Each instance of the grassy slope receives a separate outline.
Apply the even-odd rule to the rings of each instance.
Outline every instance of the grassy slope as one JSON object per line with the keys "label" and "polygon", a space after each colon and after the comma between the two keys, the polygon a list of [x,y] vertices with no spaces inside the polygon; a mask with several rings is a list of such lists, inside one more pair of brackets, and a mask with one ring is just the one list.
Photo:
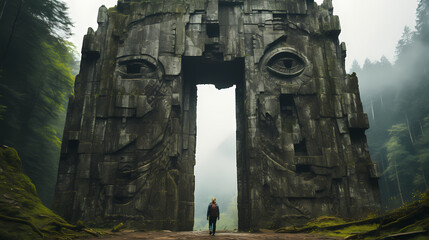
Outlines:
{"label": "grassy slope", "polygon": [[[334,217],[321,217],[308,222],[305,226],[299,227],[289,227],[277,229],[277,232],[289,233],[308,232],[331,236],[344,237],[347,239],[429,239],[429,191],[420,195],[420,199],[414,202],[407,204],[400,208],[379,216],[371,217],[359,221],[347,222],[342,219]],[[414,233],[401,238],[391,236],[397,234],[410,233]]]}
{"label": "grassy slope", "polygon": [[37,194],[34,184],[30,180],[22,171],[21,161],[15,149],[4,146],[0,146],[0,239],[69,239],[81,236],[87,236],[94,233],[82,226],[75,226],[71,225],[43,205]]}

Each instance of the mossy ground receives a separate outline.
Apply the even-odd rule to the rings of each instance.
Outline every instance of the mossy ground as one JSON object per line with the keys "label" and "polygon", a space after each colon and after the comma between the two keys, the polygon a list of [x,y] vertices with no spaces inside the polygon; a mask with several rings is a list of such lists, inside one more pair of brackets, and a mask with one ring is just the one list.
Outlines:
{"label": "mossy ground", "polygon": [[415,233],[400,239],[429,239],[429,190],[425,193],[420,194],[419,199],[411,203],[405,205],[398,209],[394,210],[382,215],[375,216],[371,216],[365,219],[357,221],[346,221],[339,218],[326,216],[311,220],[306,225],[298,227],[293,226],[279,229],[276,232],[293,233],[305,232],[329,236],[340,237],[345,237],[348,239],[384,239],[395,234]]}
{"label": "mossy ground", "polygon": [[317,230],[310,232],[313,233],[314,233],[322,235],[340,237],[345,237],[357,234],[360,234],[377,229],[378,225],[379,224],[373,224],[369,225],[365,225],[355,226],[346,227],[342,229],[335,230],[329,231],[324,231]]}
{"label": "mossy ground", "polygon": [[15,149],[4,146],[0,146],[0,239],[17,239],[21,240],[30,239],[68,239],[90,235],[91,230],[86,229],[82,226],[77,226],[71,225],[43,205],[37,194],[35,186],[31,181],[28,176],[23,173],[20,159]]}
{"label": "mossy ground", "polygon": [[[0,151],[0,239],[20,240],[31,239],[69,239],[97,234],[93,231],[82,226],[71,225],[43,205],[38,196],[34,185],[22,170],[21,161],[15,149],[1,146]],[[352,222],[348,222],[342,219],[334,217],[321,217],[308,222],[305,226],[281,228],[277,232],[287,232],[292,233],[305,232],[338,237],[347,237],[351,239],[371,239],[384,238],[393,234],[422,231],[427,232],[422,234],[408,237],[405,239],[428,239],[427,231],[429,230],[429,191],[420,195],[418,200],[386,214]]]}

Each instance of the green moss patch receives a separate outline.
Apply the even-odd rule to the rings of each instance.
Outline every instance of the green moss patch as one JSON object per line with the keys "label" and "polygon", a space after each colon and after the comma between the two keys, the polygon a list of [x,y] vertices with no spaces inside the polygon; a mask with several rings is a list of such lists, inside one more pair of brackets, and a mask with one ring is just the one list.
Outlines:
{"label": "green moss patch", "polygon": [[347,223],[343,219],[335,217],[327,216],[323,216],[318,218],[310,220],[306,225],[306,226],[311,227],[324,227],[337,225]]}
{"label": "green moss patch", "polygon": [[82,226],[70,225],[63,219],[44,206],[38,196],[34,185],[31,181],[28,176],[23,173],[22,168],[21,161],[15,149],[5,146],[0,146],[0,235],[2,239],[17,239],[21,240],[30,239],[73,239],[71,238],[93,235],[98,235],[95,232]]}
{"label": "green moss patch", "polygon": [[429,197],[428,192],[421,194],[419,200],[416,201],[382,215],[369,217],[369,218],[357,221],[346,221],[342,219],[334,217],[322,217],[309,221],[306,225],[298,227],[294,226],[278,229],[277,232],[282,233],[298,233],[305,232],[338,237],[346,237],[346,239],[427,239],[429,235]]}

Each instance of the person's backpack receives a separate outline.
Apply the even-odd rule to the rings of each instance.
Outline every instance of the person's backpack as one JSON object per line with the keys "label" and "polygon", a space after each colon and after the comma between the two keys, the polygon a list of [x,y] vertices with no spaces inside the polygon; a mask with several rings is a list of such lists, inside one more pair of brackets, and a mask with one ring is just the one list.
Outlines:
{"label": "person's backpack", "polygon": [[218,208],[215,203],[211,203],[210,216],[214,217],[218,217]]}

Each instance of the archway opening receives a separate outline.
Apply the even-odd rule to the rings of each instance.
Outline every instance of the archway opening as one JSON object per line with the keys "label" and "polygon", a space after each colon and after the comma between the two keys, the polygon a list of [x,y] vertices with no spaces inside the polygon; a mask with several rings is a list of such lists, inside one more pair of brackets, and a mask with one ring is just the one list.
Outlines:
{"label": "archway opening", "polygon": [[237,195],[237,174],[236,155],[235,86],[226,89],[218,90],[212,85],[197,85],[197,134],[195,175],[195,205],[194,230],[208,229],[208,223],[206,216],[208,205],[212,197],[216,197],[218,203],[221,211],[220,220],[217,225],[218,230],[233,230],[238,228]]}
{"label": "archway opening", "polygon": [[237,210],[240,194],[240,176],[242,155],[241,146],[244,142],[243,129],[245,127],[244,112],[244,58],[225,62],[221,54],[206,54],[202,57],[185,57],[183,61],[185,92],[189,92],[190,99],[196,100],[196,106],[190,108],[195,108],[196,116],[189,119],[196,118],[196,164],[194,168],[195,181],[194,202],[194,230],[207,230],[208,224],[206,217],[208,205],[212,197],[216,197],[221,214],[217,227],[220,230],[231,230],[238,229],[238,219],[239,215]]}

